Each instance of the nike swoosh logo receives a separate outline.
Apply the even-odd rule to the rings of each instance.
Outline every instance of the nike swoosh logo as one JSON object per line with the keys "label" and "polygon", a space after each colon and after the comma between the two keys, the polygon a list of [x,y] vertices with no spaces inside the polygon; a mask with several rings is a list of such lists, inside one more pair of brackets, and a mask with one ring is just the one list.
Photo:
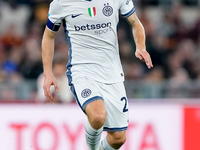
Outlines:
{"label": "nike swoosh logo", "polygon": [[70,17],[74,18],[79,16],[83,14],[81,13],[82,14],[73,15]]}

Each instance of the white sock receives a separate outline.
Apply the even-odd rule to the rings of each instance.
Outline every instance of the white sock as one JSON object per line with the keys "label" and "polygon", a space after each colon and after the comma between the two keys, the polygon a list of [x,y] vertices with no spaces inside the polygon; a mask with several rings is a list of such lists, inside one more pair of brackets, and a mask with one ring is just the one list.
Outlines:
{"label": "white sock", "polygon": [[106,137],[101,141],[100,148],[99,150],[118,150],[120,149],[115,149],[110,146],[107,140],[107,137]]}
{"label": "white sock", "polygon": [[87,120],[85,124],[85,132],[86,142],[89,148],[89,150],[98,150],[100,144],[101,136],[101,135],[103,131],[103,127],[101,127],[101,128],[97,130],[92,127],[89,122],[87,118]]}

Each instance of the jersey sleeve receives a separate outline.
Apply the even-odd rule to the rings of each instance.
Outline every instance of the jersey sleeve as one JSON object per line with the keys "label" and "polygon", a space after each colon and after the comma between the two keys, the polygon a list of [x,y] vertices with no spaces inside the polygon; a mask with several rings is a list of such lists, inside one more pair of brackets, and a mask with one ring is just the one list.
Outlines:
{"label": "jersey sleeve", "polygon": [[120,11],[123,17],[128,17],[134,13],[135,11],[135,10],[132,0],[121,0],[121,2]]}
{"label": "jersey sleeve", "polygon": [[47,24],[47,28],[53,32],[55,32],[59,30],[59,28],[61,25],[63,18],[64,18],[62,9],[58,0],[53,0],[55,1],[51,2],[49,9]]}

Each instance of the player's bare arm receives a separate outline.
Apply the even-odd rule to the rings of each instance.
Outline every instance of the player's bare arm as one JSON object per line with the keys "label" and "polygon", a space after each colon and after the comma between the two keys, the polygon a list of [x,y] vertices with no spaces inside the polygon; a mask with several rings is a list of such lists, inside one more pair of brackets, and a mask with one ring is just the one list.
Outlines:
{"label": "player's bare arm", "polygon": [[52,69],[52,64],[54,53],[54,41],[55,33],[54,33],[47,28],[46,28],[44,32],[43,38],[42,41],[42,57],[44,73],[44,78],[45,78],[43,87],[46,98],[51,102],[53,101],[53,97],[50,91],[50,86],[53,85],[54,85],[55,91],[59,92],[58,91],[58,89],[57,82],[53,74]]}
{"label": "player's bare arm", "polygon": [[136,51],[135,53],[136,57],[145,62],[147,66],[149,69],[153,66],[151,58],[149,54],[146,50],[145,39],[146,41],[145,37],[145,33],[144,28],[137,16],[136,13],[133,13],[132,15],[127,18],[128,23],[129,23],[132,28],[132,31],[133,35],[136,45]]}

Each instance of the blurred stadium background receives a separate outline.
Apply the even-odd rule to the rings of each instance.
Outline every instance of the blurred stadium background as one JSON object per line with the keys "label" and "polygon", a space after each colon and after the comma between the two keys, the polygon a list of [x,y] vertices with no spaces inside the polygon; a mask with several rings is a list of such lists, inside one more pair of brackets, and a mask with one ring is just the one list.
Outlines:
{"label": "blurred stadium background", "polygon": [[[124,18],[120,18],[119,28],[118,32],[121,58],[126,78],[125,84],[127,88],[128,98],[147,99],[151,98],[163,100],[159,98],[200,98],[200,22],[200,0],[135,0],[134,2],[138,16],[145,27],[147,39],[146,41],[147,49],[150,53],[153,61],[154,67],[152,70],[148,70],[144,64],[135,58],[134,53],[135,47],[129,26]],[[50,0],[1,0],[0,3],[0,100],[18,100],[33,101],[36,99],[38,91],[37,82],[39,76],[43,71],[41,57],[41,39],[45,27]],[[68,44],[65,39],[65,36],[61,28],[57,35],[55,53],[57,59],[63,58],[67,61],[68,53]]]}
{"label": "blurred stadium background", "polygon": [[[147,50],[151,55],[154,66],[152,70],[148,70],[144,63],[138,60],[134,55],[135,47],[130,28],[125,19],[121,17],[118,30],[119,45],[122,64],[124,69],[126,79],[125,84],[130,105],[130,127],[128,144],[123,147],[123,150],[200,150],[200,49],[200,0],[134,0],[134,4],[138,15],[145,28],[147,40],[146,39]],[[70,92],[66,90],[67,82],[65,75],[65,67],[68,57],[68,44],[65,39],[64,29],[60,29],[56,36],[55,54],[54,61],[54,73],[58,80],[60,88],[60,94],[54,94],[55,100],[60,105],[47,105],[42,89],[43,77],[43,72],[41,56],[41,41],[46,22],[49,4],[52,0],[0,0],[0,149],[21,150],[25,147],[25,150],[64,150],[61,147],[68,147],[67,150],[82,150],[80,143],[84,143],[84,132],[79,132],[82,137],[78,145],[76,142],[79,130],[83,131],[82,124],[84,120],[84,116],[77,107],[74,99]],[[58,136],[64,138],[63,131],[68,133],[69,138],[66,146],[61,139],[59,144]],[[40,131],[46,128],[50,131],[43,133],[39,136]],[[62,114],[74,114],[69,116],[61,115],[56,115],[56,111]],[[53,141],[53,145],[43,144],[48,141]],[[67,123],[62,126],[63,132],[59,125],[63,122]],[[77,128],[70,132],[67,127]],[[46,104],[44,105],[34,105],[36,104]],[[136,129],[132,134],[132,129]],[[46,141],[42,137],[49,139]],[[53,135],[50,139],[46,138]],[[25,132],[23,137],[22,131]],[[136,147],[129,143],[133,143]]]}

